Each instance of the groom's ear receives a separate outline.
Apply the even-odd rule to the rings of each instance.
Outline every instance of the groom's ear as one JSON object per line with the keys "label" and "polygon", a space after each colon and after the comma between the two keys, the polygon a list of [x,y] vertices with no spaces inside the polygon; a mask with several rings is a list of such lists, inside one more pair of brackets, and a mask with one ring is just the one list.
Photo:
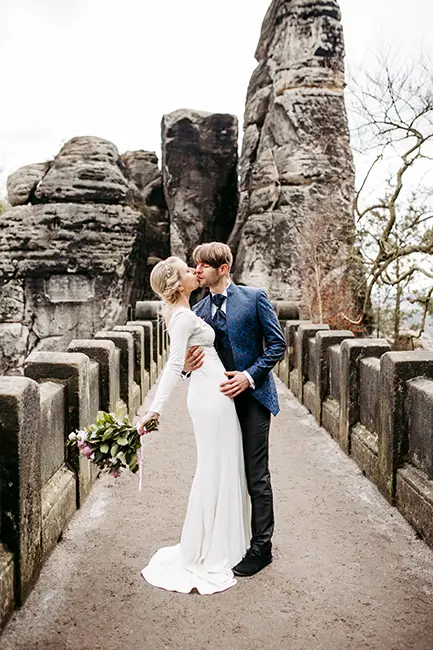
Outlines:
{"label": "groom's ear", "polygon": [[218,268],[218,272],[220,276],[226,275],[229,271],[229,267],[227,264],[223,264]]}

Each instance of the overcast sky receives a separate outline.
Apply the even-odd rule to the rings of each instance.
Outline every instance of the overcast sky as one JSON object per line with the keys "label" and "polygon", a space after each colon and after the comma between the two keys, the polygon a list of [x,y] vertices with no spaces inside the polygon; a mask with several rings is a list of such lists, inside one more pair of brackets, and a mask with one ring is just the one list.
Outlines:
{"label": "overcast sky", "polygon": [[[2,81],[0,131],[0,195],[4,194],[5,177],[20,166],[52,158],[64,142],[76,135],[95,135],[113,141],[121,152],[130,149],[154,150],[160,155],[160,122],[162,114],[181,108],[233,113],[242,119],[247,84],[255,65],[254,54],[263,18],[271,0],[220,0],[213,2],[198,0],[0,0],[0,69]],[[433,1],[429,0],[412,0],[409,8],[406,0],[340,0],[345,34],[348,66],[355,71],[381,44],[394,46],[409,56],[422,48],[432,54]]]}

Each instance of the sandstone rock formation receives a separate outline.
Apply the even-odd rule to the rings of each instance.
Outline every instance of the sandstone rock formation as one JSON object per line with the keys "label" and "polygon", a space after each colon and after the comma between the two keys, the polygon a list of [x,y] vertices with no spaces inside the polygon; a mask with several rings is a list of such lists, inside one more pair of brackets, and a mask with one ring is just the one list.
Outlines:
{"label": "sandstone rock formation", "polygon": [[[264,20],[256,54],[258,65],[252,76],[247,93],[243,144],[240,162],[240,207],[236,224],[230,242],[237,251],[235,278],[241,282],[265,287],[272,298],[300,301],[304,298],[306,277],[315,273],[316,247],[326,264],[320,270],[322,282],[335,282],[343,276],[348,263],[349,245],[353,232],[352,201],[354,189],[354,171],[343,92],[344,88],[344,43],[337,0],[273,0]],[[321,241],[326,242],[326,255],[322,254]]]}
{"label": "sandstone rock formation", "polygon": [[169,215],[164,196],[162,174],[158,166],[158,159],[154,152],[139,150],[122,154],[121,159],[125,176],[130,182],[132,189],[132,203],[134,207],[146,214],[146,239],[148,251],[148,268],[146,274],[146,285],[144,291],[145,297],[154,299],[154,295],[149,286],[147,280],[155,262],[170,255],[170,232]]}
{"label": "sandstone rock formation", "polygon": [[231,115],[206,113],[187,110],[179,110],[162,117],[162,148],[163,154],[162,167],[165,198],[170,215],[170,232],[171,252],[188,261],[195,246],[201,242],[214,240],[227,241],[235,221],[237,209],[237,118]]}
{"label": "sandstone rock formation", "polygon": [[32,201],[34,197],[34,192],[38,184],[44,177],[50,167],[50,163],[38,163],[25,166],[19,169],[8,178],[7,183],[8,198],[9,202],[12,206],[23,205]]}
{"label": "sandstone rock formation", "polygon": [[[150,294],[147,282],[151,255],[167,256],[169,252],[166,211],[161,197],[162,180],[155,155],[148,152],[130,152],[121,158],[114,144],[100,138],[86,137],[73,139],[64,146],[53,162],[20,168],[8,180],[9,201],[14,206],[0,217],[0,373],[15,372],[31,349],[65,349],[71,339],[87,337],[99,330],[125,321],[129,304]],[[151,251],[153,239],[157,242]]]}

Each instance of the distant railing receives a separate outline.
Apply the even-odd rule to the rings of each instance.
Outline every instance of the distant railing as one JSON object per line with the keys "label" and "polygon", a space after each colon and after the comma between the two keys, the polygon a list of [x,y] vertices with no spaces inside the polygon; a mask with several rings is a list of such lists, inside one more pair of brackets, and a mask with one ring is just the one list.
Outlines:
{"label": "distant railing", "polygon": [[160,302],[140,303],[140,318],[109,330],[97,332],[92,339],[72,340],[66,352],[32,352],[25,362],[23,376],[0,376],[0,630],[14,609],[22,604],[36,581],[43,563],[56,544],[68,522],[87,496],[97,476],[96,467],[85,458],[68,455],[65,444],[70,431],[88,426],[95,420],[98,410],[113,411],[119,399],[126,403],[129,415],[133,418],[162,368],[167,355],[167,337],[158,313]]}
{"label": "distant railing", "polygon": [[[119,399],[124,401],[132,418],[164,366],[168,351],[167,334],[159,312],[160,302],[149,301],[136,303],[134,319],[111,330],[97,332],[92,339],[72,340],[67,352],[34,352],[26,359],[23,376],[0,376],[0,629],[15,607],[22,604],[36,581],[42,566],[70,519],[86,498],[97,476],[94,466],[86,459],[73,457],[66,452],[65,442],[70,431],[87,426],[95,419],[98,410],[113,411]],[[325,326],[299,320],[297,306],[277,300],[274,305],[287,338],[286,354],[276,368],[279,377],[377,486],[385,497],[398,508],[426,541],[433,547],[433,354],[426,352],[391,352],[387,342],[380,339],[355,339],[350,331],[334,331]]]}
{"label": "distant railing", "polygon": [[330,330],[328,326],[315,324],[307,321],[287,320],[284,325],[288,345],[285,357],[278,365],[277,371],[281,379],[344,450],[351,457],[391,504],[395,505],[427,543],[433,548],[433,353],[425,351],[391,352],[389,344],[384,339],[354,339],[352,332]]}

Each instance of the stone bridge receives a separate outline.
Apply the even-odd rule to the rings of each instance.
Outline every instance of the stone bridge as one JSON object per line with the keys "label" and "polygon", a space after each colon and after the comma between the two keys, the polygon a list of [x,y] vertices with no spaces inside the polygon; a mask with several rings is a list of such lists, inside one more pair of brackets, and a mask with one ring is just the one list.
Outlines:
{"label": "stone bridge", "polygon": [[158,314],[158,302],[138,302],[132,320],[87,340],[72,340],[67,352],[34,352],[26,359],[23,376],[0,376],[0,622],[5,628],[0,642],[3,650],[63,650],[143,648],[268,648],[361,650],[365,648],[431,650],[433,640],[433,354],[422,352],[392,352],[385,340],[353,338],[352,333],[298,320],[297,310],[290,303],[274,302],[288,341],[286,355],[276,370],[283,413],[273,422],[271,457],[276,503],[275,561],[271,567],[217,597],[185,596],[151,588],[140,579],[140,570],[157,546],[178,540],[194,465],[194,449],[182,385],[162,421],[161,430],[147,440],[144,493],[137,493],[136,476],[124,475],[119,479],[98,475],[87,460],[68,457],[64,444],[70,430],[91,424],[99,410],[112,410],[120,397],[133,417],[142,408],[167,359],[167,339]]}

